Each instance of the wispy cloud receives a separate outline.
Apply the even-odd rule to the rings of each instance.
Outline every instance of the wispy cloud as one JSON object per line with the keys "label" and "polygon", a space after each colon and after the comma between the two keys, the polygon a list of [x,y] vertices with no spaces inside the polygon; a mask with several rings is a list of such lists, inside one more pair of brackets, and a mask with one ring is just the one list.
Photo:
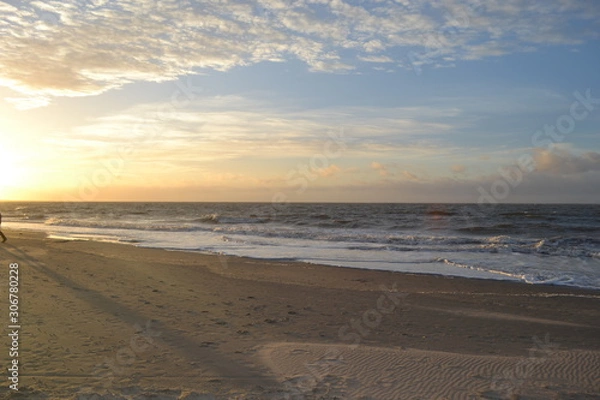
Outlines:
{"label": "wispy cloud", "polygon": [[25,110],[37,108],[47,106],[50,102],[50,98],[46,96],[32,96],[28,97],[8,97],[3,100],[14,105],[17,110]]}
{"label": "wispy cloud", "polygon": [[555,175],[568,175],[585,173],[591,171],[600,171],[600,153],[591,151],[582,152],[579,154],[559,147],[548,150],[544,149],[535,149],[533,155],[537,171]]}
{"label": "wispy cloud", "polygon": [[389,172],[386,166],[379,162],[373,161],[370,165],[371,168],[376,171],[382,176],[386,176],[390,173]]}
{"label": "wispy cloud", "polygon": [[459,174],[461,174],[465,172],[466,171],[466,167],[465,166],[460,164],[456,164],[451,167],[452,172]]}
{"label": "wispy cloud", "polygon": [[377,56],[370,55],[368,56],[360,56],[359,54],[358,59],[362,61],[374,63],[391,63],[394,61],[391,57],[381,55]]}
{"label": "wispy cloud", "polygon": [[411,181],[418,181],[420,180],[418,176],[413,173],[412,173],[409,171],[406,170],[402,172],[402,176],[407,179]]}
{"label": "wispy cloud", "polygon": [[[344,129],[349,140],[348,147],[357,154],[379,150],[410,149],[414,155],[422,155],[433,146],[424,144],[430,138],[443,137],[457,127],[447,121],[441,122],[447,115],[461,113],[455,109],[416,107],[371,108],[367,107],[333,107],[314,109],[299,109],[282,107],[238,96],[200,97],[184,109],[171,109],[165,102],[139,105],[110,116],[101,117],[92,123],[75,128],[72,132],[55,135],[47,139],[58,145],[74,148],[111,146],[133,141],[142,137],[152,137],[152,141],[163,150],[167,147],[172,151],[194,147],[202,149],[202,158],[212,154],[219,159],[253,154],[274,157],[280,157],[284,151],[287,156],[308,156],[320,151],[328,132]],[[174,153],[166,153],[169,158]]]}
{"label": "wispy cloud", "polygon": [[134,81],[160,82],[205,69],[223,70],[265,61],[278,62],[295,59],[303,61],[311,71],[346,72],[360,68],[361,61],[394,63],[410,67],[410,53],[414,63],[429,63],[440,66],[452,65],[458,60],[478,59],[525,51],[533,51],[548,45],[575,45],[599,36],[596,27],[600,21],[600,6],[597,2],[534,1],[519,0],[473,1],[444,0],[432,3],[421,0],[363,2],[307,0],[257,0],[244,3],[195,0],[126,0],[115,2],[101,0],[29,1],[0,2],[0,83],[36,100],[14,100],[20,108],[46,105],[50,97],[95,95]]}
{"label": "wispy cloud", "polygon": [[[453,125],[438,120],[457,113],[456,109],[412,107],[373,108],[369,107],[331,107],[315,109],[294,108],[237,96],[205,96],[180,109],[169,108],[167,103],[153,103],[137,105],[115,114],[104,116],[69,131],[59,131],[48,134],[44,139],[45,147],[82,173],[90,171],[109,160],[118,159],[124,153],[123,162],[128,166],[123,170],[122,183],[135,184],[142,181],[147,185],[164,185],[165,179],[172,183],[217,181],[220,176],[247,176],[243,184],[270,185],[277,183],[285,185],[289,171],[301,165],[311,165],[312,158],[331,153],[340,155],[311,169],[311,173],[332,184],[349,181],[362,174],[355,166],[367,164],[369,159],[381,158],[385,164],[372,164],[381,175],[401,173],[394,160],[407,160],[424,164],[437,162],[439,158],[458,150],[448,142]],[[340,137],[344,145],[332,141],[332,137]]]}

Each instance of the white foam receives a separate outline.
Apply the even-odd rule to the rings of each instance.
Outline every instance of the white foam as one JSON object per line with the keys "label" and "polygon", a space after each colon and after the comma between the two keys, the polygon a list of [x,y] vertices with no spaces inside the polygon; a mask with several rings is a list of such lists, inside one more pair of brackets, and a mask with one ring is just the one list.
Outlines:
{"label": "white foam", "polygon": [[113,222],[113,229],[100,226],[68,226],[37,223],[10,223],[16,229],[30,229],[47,232],[50,236],[64,239],[133,243],[138,246],[214,253],[276,260],[287,259],[334,266],[456,276],[472,278],[521,281],[533,284],[550,284],[600,289],[600,260],[596,257],[585,257],[569,255],[569,249],[555,246],[558,250],[551,254],[541,253],[535,250],[548,245],[536,239],[515,239],[505,235],[487,238],[476,238],[414,234],[393,235],[361,230],[319,230],[319,234],[312,238],[304,231],[295,231],[289,227],[273,227],[266,224],[204,227],[198,230],[195,226],[183,231],[180,225],[159,224],[155,221],[146,221],[143,229],[132,228],[127,221]]}

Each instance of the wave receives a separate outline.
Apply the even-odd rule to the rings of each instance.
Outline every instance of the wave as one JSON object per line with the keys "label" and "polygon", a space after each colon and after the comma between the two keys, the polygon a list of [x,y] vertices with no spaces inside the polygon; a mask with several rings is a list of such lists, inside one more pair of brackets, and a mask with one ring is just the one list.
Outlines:
{"label": "wave", "polygon": [[191,225],[151,223],[147,222],[142,223],[122,221],[111,221],[101,220],[103,221],[78,220],[55,218],[51,218],[45,221],[45,225],[51,226],[75,227],[80,228],[130,230],[154,231],[177,232],[187,232],[195,230],[200,230],[199,228]]}
{"label": "wave", "polygon": [[219,224],[220,222],[220,215],[215,213],[211,213],[213,214],[207,214],[203,215],[200,217],[192,220],[191,222],[198,222],[202,223]]}
{"label": "wave", "polygon": [[446,258],[438,257],[433,261],[456,267],[476,271],[489,273],[492,274],[515,279],[518,280],[522,280],[523,276],[521,275],[495,269],[478,266],[452,261]]}
{"label": "wave", "polygon": [[491,268],[452,261],[446,258],[439,257],[434,261],[459,268],[493,274],[513,280],[517,280],[525,283],[537,285],[550,285],[571,286],[583,288],[596,289],[600,287],[600,280],[584,274],[577,276],[559,272],[561,271],[546,272],[524,273],[503,271]]}
{"label": "wave", "polygon": [[[227,237],[229,241],[236,241],[258,245],[274,243],[280,240],[306,240],[305,246],[318,246],[317,242],[326,242],[347,250],[372,252],[381,251],[408,252],[414,251],[451,253],[456,251],[471,253],[502,253],[509,254],[514,253],[544,256],[555,256],[585,258],[597,258],[600,251],[600,241],[593,238],[554,238],[550,239],[518,238],[505,235],[483,238],[452,236],[425,236],[421,235],[387,236],[364,234],[343,234],[330,231],[326,233],[313,230],[300,231],[296,230],[290,231],[277,230],[265,231],[218,229],[217,232]],[[301,242],[295,242],[295,246],[299,246]]]}
{"label": "wave", "polygon": [[224,218],[218,214],[206,214],[189,221],[169,220],[140,221],[116,219],[103,219],[85,220],[58,218],[50,218],[45,221],[45,225],[102,229],[115,229],[174,232],[211,232],[219,235],[242,240],[276,240],[304,240],[314,245],[318,242],[338,243],[347,249],[371,251],[378,250],[403,252],[408,251],[427,251],[450,252],[459,251],[477,253],[510,253],[535,254],[543,256],[587,257],[597,258],[600,251],[600,239],[587,236],[556,236],[548,238],[533,238],[504,235],[484,236],[454,235],[391,234],[386,231],[350,228],[342,230],[309,226],[303,227],[269,223],[265,220],[257,220],[253,218]]}
{"label": "wave", "polygon": [[473,233],[483,234],[490,233],[506,232],[517,227],[513,224],[503,223],[504,224],[499,224],[488,226],[475,226],[465,227],[454,229],[458,232]]}
{"label": "wave", "polygon": [[115,238],[142,246],[220,252],[259,257],[287,257],[328,262],[343,266],[379,267],[395,270],[411,269],[410,264],[430,263],[424,268],[432,273],[465,270],[464,275],[507,277],[525,282],[599,287],[600,267],[600,206],[584,206],[495,205],[483,216],[471,212],[478,205],[316,204],[289,204],[276,211],[271,204],[201,203],[29,203],[1,205],[6,222],[65,236]]}
{"label": "wave", "polygon": [[498,215],[502,217],[515,217],[520,218],[541,219],[545,219],[552,220],[556,218],[552,215],[549,215],[536,213],[532,213],[528,211],[521,211],[517,212],[511,212],[499,213]]}
{"label": "wave", "polygon": [[46,220],[47,216],[44,214],[34,214],[32,215],[26,215],[25,214],[24,219],[32,221],[42,221]]}

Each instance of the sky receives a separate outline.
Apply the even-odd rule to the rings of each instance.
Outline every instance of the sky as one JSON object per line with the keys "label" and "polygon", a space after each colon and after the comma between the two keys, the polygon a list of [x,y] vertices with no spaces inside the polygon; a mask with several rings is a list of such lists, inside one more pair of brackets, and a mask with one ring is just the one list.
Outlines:
{"label": "sky", "polygon": [[593,0],[371,0],[261,0],[257,1],[199,0],[88,0],[26,1],[0,0],[0,151],[3,167],[0,176],[0,200],[57,201],[250,201],[273,202],[453,202],[478,203],[531,202],[600,203],[600,2]]}

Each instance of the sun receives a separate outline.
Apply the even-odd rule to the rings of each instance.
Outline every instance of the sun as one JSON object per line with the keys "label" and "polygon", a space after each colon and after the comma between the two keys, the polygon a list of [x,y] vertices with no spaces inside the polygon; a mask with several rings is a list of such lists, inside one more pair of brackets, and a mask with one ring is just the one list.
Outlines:
{"label": "sun", "polygon": [[23,159],[16,151],[0,139],[0,159],[2,163],[2,170],[0,173],[0,200],[4,200],[8,199],[18,191],[23,188],[26,178],[26,171],[23,165]]}

